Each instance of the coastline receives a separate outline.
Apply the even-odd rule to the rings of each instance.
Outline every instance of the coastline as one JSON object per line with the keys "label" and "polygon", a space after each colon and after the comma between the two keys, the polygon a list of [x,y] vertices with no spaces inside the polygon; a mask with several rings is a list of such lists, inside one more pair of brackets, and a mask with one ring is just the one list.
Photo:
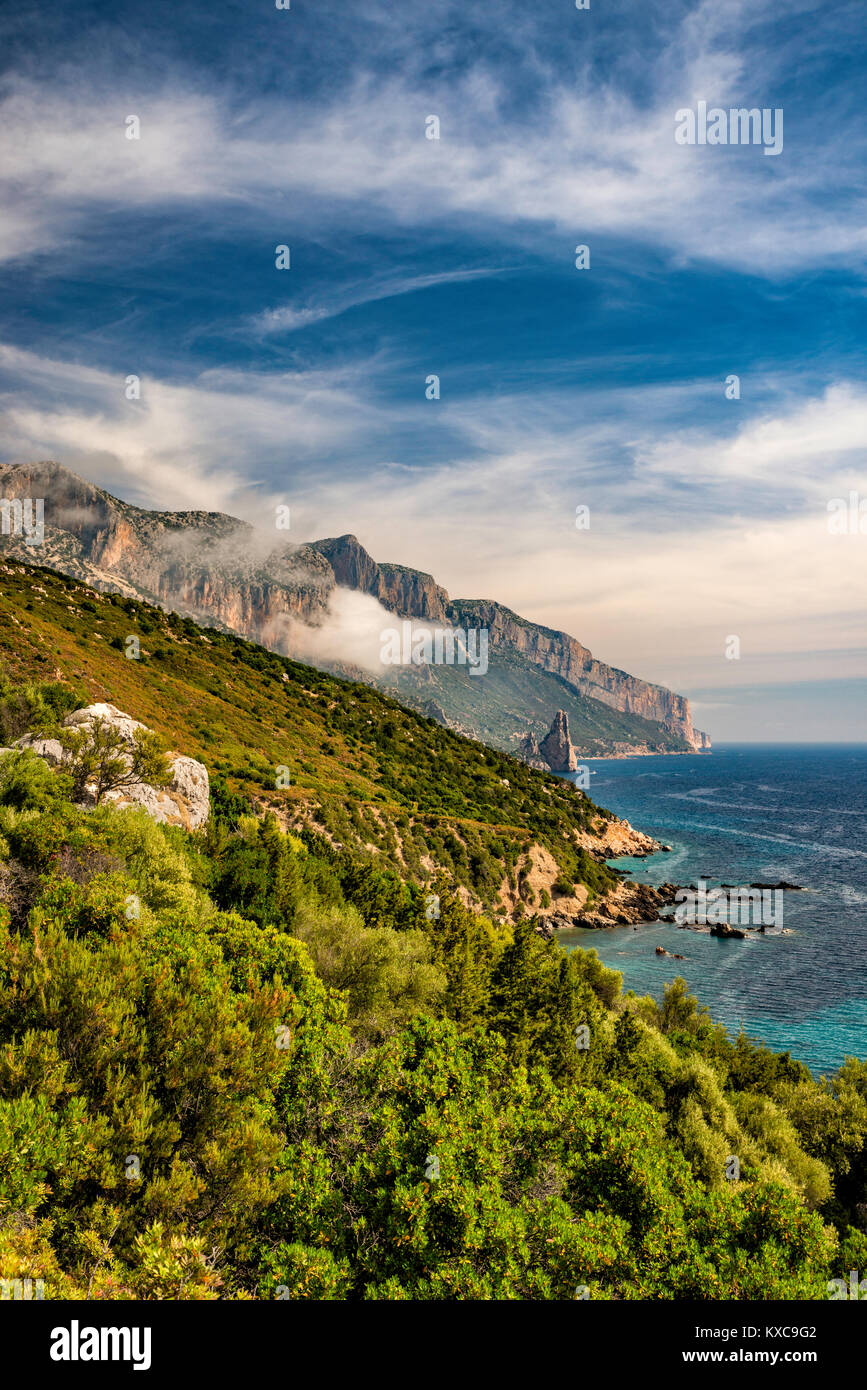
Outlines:
{"label": "coastline", "polygon": [[[590,899],[587,894],[582,902],[575,898],[552,904],[550,912],[541,913],[537,930],[549,937],[561,930],[580,928],[602,929],[626,925],[638,926],[659,921],[661,909],[674,904],[674,896],[681,885],[667,882],[657,886],[636,882],[621,876],[615,886],[604,895]],[[630,821],[611,815],[597,826],[599,833],[582,832],[577,841],[590,857],[600,863],[619,858],[645,859],[652,854],[671,852],[671,847],[632,826]]]}
{"label": "coastline", "polygon": [[[629,822],[674,845],[672,854],[612,859],[611,867],[640,883],[659,886],[670,879],[688,889],[706,881],[709,888],[797,885],[805,891],[783,891],[783,918],[763,931],[748,928],[743,939],[720,939],[708,924],[673,921],[673,909],[647,913],[638,928],[596,921],[610,929],[602,933],[558,923],[557,941],[563,950],[595,948],[607,967],[622,971],[626,987],[658,1000],[676,973],[720,1022],[801,1059],[817,1076],[832,1074],[848,1056],[866,1057],[867,1014],[867,746],[843,740],[835,744],[716,744],[712,763],[696,759],[596,762],[590,795]],[[569,915],[582,916],[576,904]]]}

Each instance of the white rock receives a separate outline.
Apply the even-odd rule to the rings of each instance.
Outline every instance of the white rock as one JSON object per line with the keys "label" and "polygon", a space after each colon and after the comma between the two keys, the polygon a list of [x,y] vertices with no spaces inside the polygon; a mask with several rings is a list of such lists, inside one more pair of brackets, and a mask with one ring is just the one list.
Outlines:
{"label": "white rock", "polygon": [[144,724],[135,720],[112,705],[105,703],[98,703],[76,711],[64,718],[64,726],[72,728],[88,726],[96,722],[109,725],[117,730],[131,746],[134,732],[147,728]]}
{"label": "white rock", "polygon": [[[141,805],[156,822],[179,825],[193,831],[206,823],[210,809],[208,772],[205,766],[193,758],[176,753],[169,753],[168,758],[172,772],[172,781],[163,789],[144,783],[108,792],[102,799],[119,807]],[[82,728],[101,722],[117,730],[131,749],[136,730],[144,730],[148,727],[109,703],[97,703],[68,715],[63,722],[65,727]],[[55,766],[62,763],[69,757],[58,740],[41,740],[29,735],[16,741],[15,748],[29,748]]]}
{"label": "white rock", "polygon": [[179,825],[194,831],[207,821],[209,813],[209,783],[207,770],[204,765],[189,757],[169,755],[174,779],[164,788],[155,788],[147,783],[106,793],[103,800],[121,807],[132,805],[142,806],[153,819],[160,823]]}
{"label": "white rock", "polygon": [[65,752],[59,741],[50,739],[44,740],[36,739],[31,736],[27,736],[16,742],[16,748],[28,748],[53,765],[59,764],[64,760]]}

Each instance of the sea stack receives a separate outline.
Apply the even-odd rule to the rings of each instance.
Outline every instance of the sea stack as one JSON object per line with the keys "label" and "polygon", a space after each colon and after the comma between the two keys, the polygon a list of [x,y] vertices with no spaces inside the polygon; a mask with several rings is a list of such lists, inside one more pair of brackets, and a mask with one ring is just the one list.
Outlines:
{"label": "sea stack", "polygon": [[566,711],[558,710],[548,734],[539,746],[542,757],[553,772],[562,773],[576,771],[578,764],[576,754],[570,740],[568,718]]}

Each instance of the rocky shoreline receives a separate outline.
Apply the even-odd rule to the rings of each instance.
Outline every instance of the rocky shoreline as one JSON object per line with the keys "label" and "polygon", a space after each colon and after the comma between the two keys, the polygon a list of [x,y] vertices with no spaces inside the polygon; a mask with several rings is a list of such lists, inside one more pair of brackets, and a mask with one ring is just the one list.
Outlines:
{"label": "rocky shoreline", "polygon": [[[670,882],[654,885],[633,882],[621,877],[613,889],[576,910],[559,912],[554,908],[542,918],[537,928],[540,933],[550,938],[559,931],[573,929],[604,929],[627,925],[636,926],[668,921],[682,929],[727,939],[745,939],[766,931],[765,924],[740,926],[727,922],[677,921],[670,915],[661,915],[668,909],[673,909],[685,889],[696,891],[696,884],[683,885]],[[590,856],[600,862],[622,857],[645,858],[652,854],[670,852],[673,848],[634,828],[628,821],[611,816],[594,836],[588,833],[581,837],[582,846]],[[749,890],[805,891],[802,886],[782,879],[774,883],[756,882],[746,885],[722,884],[721,889],[743,893]],[[780,927],[775,934],[791,935],[790,929]],[[657,954],[680,956],[657,947]]]}
{"label": "rocky shoreline", "polygon": [[579,913],[567,915],[553,912],[544,918],[539,928],[544,935],[551,936],[562,929],[599,929],[627,925],[649,924],[660,920],[660,911],[667,906],[673,906],[678,886],[670,882],[656,887],[646,884],[620,882],[611,892]]}
{"label": "rocky shoreline", "polygon": [[[542,919],[538,928],[542,934],[550,937],[560,930],[577,928],[598,929],[617,926],[646,924],[659,920],[660,910],[674,904],[679,885],[667,882],[657,886],[632,882],[622,878],[609,892],[586,903],[579,910],[557,911],[556,905]],[[598,863],[621,857],[645,858],[652,854],[672,851],[671,847],[636,829],[628,821],[612,816],[594,828],[597,833],[586,832],[579,837],[579,844]]]}
{"label": "rocky shoreline", "polygon": [[[536,930],[549,938],[562,929],[603,929],[627,925],[635,926],[666,922],[686,930],[725,939],[743,940],[765,933],[767,929],[764,923],[740,926],[727,922],[676,921],[673,916],[662,915],[666,909],[674,908],[685,885],[668,882],[655,886],[621,880],[604,898],[599,898],[579,912],[565,913],[552,912],[544,917]],[[800,885],[786,883],[772,886],[790,891],[805,891]],[[792,935],[791,928],[777,927],[771,935]],[[658,954],[673,955],[657,947]]]}

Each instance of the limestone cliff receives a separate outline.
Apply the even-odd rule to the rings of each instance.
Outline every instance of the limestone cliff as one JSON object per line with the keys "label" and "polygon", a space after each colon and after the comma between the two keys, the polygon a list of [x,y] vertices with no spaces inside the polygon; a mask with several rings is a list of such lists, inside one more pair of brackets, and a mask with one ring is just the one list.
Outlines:
{"label": "limestone cliff", "polygon": [[532,767],[538,770],[549,771],[549,766],[542,756],[540,747],[535,735],[528,733],[522,739],[518,747],[518,757]]}
{"label": "limestone cliff", "polygon": [[504,606],[489,600],[453,600],[428,574],[388,564],[376,564],[353,535],[313,543],[312,547],[328,559],[339,583],[374,595],[388,608],[399,616],[443,622],[462,629],[487,628],[490,648],[511,653],[568,683],[573,689],[612,708],[660,724],[693,749],[710,748],[710,738],[694,728],[687,699],[663,687],[642,680],[596,660],[588,649],[570,635],[529,622]]}
{"label": "limestone cliff", "polygon": [[490,600],[452,600],[429,574],[393,564],[375,562],[353,535],[299,545],[278,545],[243,521],[215,511],[150,512],[119,500],[54,462],[0,467],[0,498],[45,498],[45,536],[42,545],[31,547],[20,537],[0,536],[0,550],[31,563],[55,568],[97,588],[147,600],[293,655],[296,623],[320,623],[337,586],[370,594],[397,616],[466,628],[487,628],[492,670],[486,681],[467,682],[466,672],[443,668],[397,672],[396,697],[422,710],[433,698],[452,728],[514,752],[522,736],[540,737],[559,707],[568,703],[573,719],[587,713],[581,747],[585,755],[616,755],[622,751],[651,752],[687,751],[710,747],[709,738],[694,729],[686,698],[598,661],[575,637],[529,622]]}
{"label": "limestone cliff", "polygon": [[120,591],[273,646],[281,646],[290,619],[310,622],[324,611],[336,578],[324,557],[311,547],[270,546],[249,524],[219,512],[149,512],[121,501],[54,463],[0,467],[0,496],[45,498],[45,542],[34,549],[5,536],[0,544],[19,558],[60,570],[103,591]]}
{"label": "limestone cliff", "polygon": [[494,601],[456,601],[449,606],[449,618],[455,626],[487,626],[490,645],[509,648],[536,666],[554,674],[580,692],[614,708],[661,724],[683,738],[688,745],[698,748],[707,737],[694,729],[687,699],[664,688],[647,682],[595,660],[589,650],[568,634],[528,622]]}
{"label": "limestone cliff", "polygon": [[447,593],[428,574],[392,564],[377,564],[364,549],[354,535],[313,542],[310,548],[327,560],[339,585],[371,594],[390,610],[400,615],[445,624],[449,622]]}

